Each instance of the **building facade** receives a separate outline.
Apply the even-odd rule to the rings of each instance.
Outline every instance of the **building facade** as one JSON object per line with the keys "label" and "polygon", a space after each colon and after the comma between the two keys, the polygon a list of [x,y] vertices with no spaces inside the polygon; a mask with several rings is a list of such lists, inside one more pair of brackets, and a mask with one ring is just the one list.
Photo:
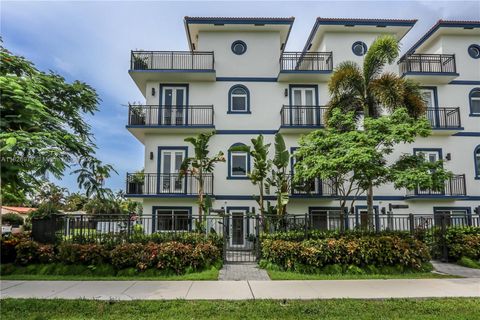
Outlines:
{"label": "building facade", "polygon": [[[258,212],[258,207],[252,196],[257,194],[258,187],[251,184],[247,176],[253,161],[243,152],[227,152],[231,146],[241,144],[250,145],[250,139],[261,134],[273,145],[274,134],[281,131],[290,150],[295,150],[301,135],[324,127],[324,106],[329,101],[328,82],[336,65],[347,60],[362,63],[366,51],[375,38],[383,34],[392,34],[400,41],[415,24],[415,20],[350,19],[317,19],[303,49],[297,53],[284,51],[295,18],[204,18],[186,17],[184,22],[190,51],[182,52],[148,51],[132,51],[129,73],[145,98],[145,105],[132,105],[129,109],[127,129],[145,146],[144,175],[127,174],[126,192],[128,196],[142,201],[145,214],[168,216],[197,214],[197,182],[192,176],[179,177],[180,165],[184,158],[193,154],[192,146],[183,139],[204,132],[217,131],[210,141],[210,153],[225,152],[227,162],[217,164],[214,172],[206,177],[205,191],[212,196],[214,209],[222,208],[233,215],[241,216],[249,212]],[[395,63],[385,69],[420,82],[428,108],[427,115],[434,133],[411,144],[397,146],[393,158],[405,153],[423,153],[430,160],[444,159],[446,168],[455,174],[441,192],[426,190],[397,190],[387,185],[374,191],[375,214],[379,214],[390,205],[407,204],[409,208],[395,209],[395,213],[475,215],[480,202],[480,22],[440,21]],[[293,190],[287,212],[300,214],[311,213],[338,214],[339,203],[334,191],[321,181],[316,181],[309,193]],[[356,203],[354,215],[363,215],[367,209],[364,194]],[[175,226],[162,226],[159,219],[146,229],[156,231]],[[240,233],[248,234],[248,226],[240,227]]]}

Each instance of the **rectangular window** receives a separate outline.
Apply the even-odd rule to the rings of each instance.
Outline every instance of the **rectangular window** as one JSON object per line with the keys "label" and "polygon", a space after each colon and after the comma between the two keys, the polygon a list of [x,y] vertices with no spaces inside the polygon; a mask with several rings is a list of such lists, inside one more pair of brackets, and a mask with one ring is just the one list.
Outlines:
{"label": "rectangular window", "polygon": [[160,209],[156,211],[156,231],[188,231],[191,224],[191,219],[189,216],[189,211],[185,209]]}
{"label": "rectangular window", "polygon": [[310,222],[313,229],[324,230],[333,230],[340,229],[341,225],[340,216],[340,210],[336,209],[316,209],[310,211]]}
{"label": "rectangular window", "polygon": [[231,156],[231,176],[242,177],[243,177],[247,176],[247,154],[242,152],[243,153],[232,153]]}
{"label": "rectangular window", "polygon": [[435,219],[435,225],[441,225],[443,218],[446,225],[457,226],[469,226],[468,216],[468,212],[466,209],[458,208],[447,208],[445,209],[435,209],[434,213]]}

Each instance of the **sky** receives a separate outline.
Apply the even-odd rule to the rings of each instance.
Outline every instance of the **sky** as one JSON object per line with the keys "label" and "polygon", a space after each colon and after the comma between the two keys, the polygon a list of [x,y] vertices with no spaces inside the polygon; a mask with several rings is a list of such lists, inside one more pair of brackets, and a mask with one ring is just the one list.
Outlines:
{"label": "sky", "polygon": [[[402,40],[402,51],[406,50],[440,19],[461,20],[480,20],[480,1],[282,1],[247,2],[235,1],[194,2],[178,1],[174,2],[154,1],[122,2],[70,1],[46,2],[0,1],[0,33],[6,48],[15,54],[23,56],[33,62],[42,71],[54,70],[70,81],[79,80],[87,83],[96,89],[100,97],[99,112],[88,118],[98,147],[97,156],[102,161],[113,165],[119,173],[106,181],[106,186],[115,190],[124,189],[126,172],[133,172],[143,168],[144,146],[125,129],[129,102],[144,102],[144,98],[128,74],[130,50],[188,50],[183,20],[185,16],[271,17],[296,17],[285,51],[301,51],[315,21],[316,17],[345,18],[376,18],[419,19],[416,25]],[[67,172],[62,180],[54,182],[72,191],[78,190],[75,177]]]}

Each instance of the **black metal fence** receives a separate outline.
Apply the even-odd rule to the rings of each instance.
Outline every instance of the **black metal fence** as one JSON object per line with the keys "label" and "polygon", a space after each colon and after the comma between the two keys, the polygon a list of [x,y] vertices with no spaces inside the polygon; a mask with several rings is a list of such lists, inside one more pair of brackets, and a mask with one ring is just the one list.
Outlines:
{"label": "black metal fence", "polygon": [[445,181],[445,185],[443,189],[439,190],[425,189],[417,188],[413,190],[407,190],[407,196],[439,196],[437,195],[444,196],[466,196],[466,187],[465,174],[460,175],[455,175],[447,180]]}
{"label": "black metal fence", "polygon": [[[199,178],[196,174],[187,173],[183,175],[176,173],[161,174],[157,173],[127,173],[126,182],[126,195],[151,195],[162,194],[197,195],[199,190]],[[203,179],[204,183],[203,188],[204,193],[209,195],[213,194],[213,173],[203,173]]]}
{"label": "black metal fence", "polygon": [[456,73],[456,69],[455,54],[411,54],[403,57],[399,62],[400,73],[402,74],[410,72],[421,73]]}
{"label": "black metal fence", "polygon": [[131,70],[198,70],[213,71],[215,67],[214,64],[214,52],[198,51],[131,51]]}
{"label": "black metal fence", "polygon": [[325,127],[325,115],[327,108],[322,106],[310,106],[288,105],[283,105],[283,106],[280,112],[281,118],[281,126],[286,127]]}
{"label": "black metal fence", "polygon": [[280,58],[280,71],[333,71],[333,52],[284,52]]}
{"label": "black metal fence", "polygon": [[456,108],[428,108],[426,112],[427,112],[427,118],[429,121],[432,128],[460,128],[461,126],[460,110],[457,106]]}
{"label": "black metal fence", "polygon": [[187,105],[183,106],[153,105],[129,105],[128,120],[128,125],[155,126],[180,127],[189,126],[214,126],[214,110],[213,105]]}
{"label": "black metal fence", "polygon": [[212,214],[200,217],[187,209],[158,209],[154,215],[107,215],[103,214],[87,215],[59,215],[46,220],[43,224],[32,224],[32,234],[34,239],[41,242],[51,242],[58,241],[78,243],[105,243],[116,244],[126,242],[159,242],[184,239],[193,233],[209,239],[216,239],[218,245],[223,247],[223,257],[226,262],[254,262],[260,257],[261,247],[261,235],[289,231],[297,231],[292,236],[301,240],[317,236],[314,231],[326,231],[325,237],[338,235],[347,232],[361,233],[400,232],[425,240],[426,234],[430,236],[428,243],[441,257],[446,257],[445,237],[447,228],[471,226],[480,227],[480,216],[468,214],[396,214],[390,213],[369,215],[365,213],[349,214],[336,210],[312,212],[304,214],[268,215],[257,215],[241,210],[223,214]]}

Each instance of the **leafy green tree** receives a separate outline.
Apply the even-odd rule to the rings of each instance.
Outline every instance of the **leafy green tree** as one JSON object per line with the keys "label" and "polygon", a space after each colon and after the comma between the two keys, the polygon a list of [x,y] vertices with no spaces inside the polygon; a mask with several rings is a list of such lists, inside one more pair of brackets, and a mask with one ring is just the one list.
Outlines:
{"label": "leafy green tree", "polygon": [[46,180],[44,180],[42,184],[38,187],[34,193],[34,203],[38,206],[42,204],[47,202],[51,203],[58,208],[61,208],[64,204],[65,198],[68,193],[68,189],[56,185]]}
{"label": "leafy green tree", "polygon": [[267,183],[267,190],[269,190],[271,185],[275,188],[276,202],[276,213],[282,217],[286,214],[286,208],[289,202],[289,195],[291,184],[290,178],[288,173],[288,169],[290,162],[290,154],[286,147],[283,137],[279,132],[275,136],[275,153],[273,161],[273,169],[271,172],[271,176],[266,179]]}
{"label": "leafy green tree", "polygon": [[83,210],[83,209],[85,205],[88,201],[88,197],[81,193],[77,192],[78,193],[72,193],[66,196],[65,199],[64,210],[69,211],[78,211]]}
{"label": "leafy green tree", "polygon": [[[353,111],[358,120],[362,115],[366,118],[378,118],[384,110],[391,111],[400,108],[406,108],[408,114],[415,118],[425,115],[426,107],[417,84],[409,80],[404,79],[391,72],[382,72],[385,66],[394,62],[399,54],[399,45],[396,39],[390,35],[385,35],[376,39],[370,47],[363,62],[363,68],[354,62],[348,61],[340,63],[333,73],[328,85],[332,100],[328,103],[329,110],[326,115],[330,115],[333,109],[338,108],[345,112]],[[373,182],[367,186],[367,199],[368,213],[373,215]],[[371,176],[369,180],[374,181],[375,176]]]}
{"label": "leafy green tree", "polygon": [[190,175],[198,181],[198,190],[199,222],[202,223],[202,216],[208,213],[208,211],[211,207],[211,198],[207,195],[205,197],[205,174],[211,174],[213,171],[216,163],[221,162],[225,162],[224,152],[220,151],[213,157],[209,157],[209,144],[210,139],[216,132],[212,132],[210,133],[202,133],[194,137],[188,137],[183,140],[190,143],[194,149],[194,156],[186,158],[181,164],[180,173],[180,178],[185,175]]}
{"label": "leafy green tree", "polygon": [[[2,115],[0,122],[0,150],[2,154],[1,169],[1,176],[2,186],[14,190],[20,190],[25,194],[34,190],[41,183],[42,179],[48,172],[57,178],[61,178],[66,170],[80,159],[82,167],[88,162],[93,162],[94,166],[98,167],[98,161],[95,157],[95,145],[92,138],[91,128],[84,118],[85,114],[93,114],[97,111],[98,97],[94,89],[84,83],[77,81],[68,84],[63,77],[51,71],[47,73],[39,71],[31,62],[22,57],[14,55],[2,46],[0,50],[0,111]],[[105,166],[102,168],[108,171],[111,167]]]}
{"label": "leafy green tree", "polygon": [[112,196],[112,192],[109,188],[105,188],[104,185],[105,180],[111,176],[110,172],[118,173],[112,166],[108,164],[104,165],[100,160],[88,157],[80,159],[80,167],[71,173],[77,175],[77,181],[79,186],[85,190],[87,197],[97,197],[101,199],[110,197]]}
{"label": "leafy green tree", "polygon": [[251,138],[252,147],[243,145],[234,146],[230,148],[230,151],[236,151],[247,152],[253,159],[253,168],[249,174],[248,172],[248,177],[254,185],[258,186],[259,190],[259,195],[255,197],[256,200],[259,205],[261,216],[266,212],[265,205],[264,195],[265,189],[265,183],[269,173],[272,166],[272,161],[268,159],[269,150],[270,144],[265,144],[263,135],[260,135],[256,138]]}
{"label": "leafy green tree", "polygon": [[376,118],[366,118],[364,122],[365,130],[356,130],[356,119],[354,111],[345,114],[339,109],[333,109],[326,129],[314,131],[301,138],[298,148],[295,153],[297,160],[295,167],[295,180],[320,178],[324,180],[331,180],[338,192],[341,209],[343,213],[349,197],[353,195],[354,199],[351,203],[352,208],[356,197],[368,189],[370,185],[378,187],[387,183],[392,183],[396,189],[406,188],[413,189],[418,187],[422,189],[443,190],[445,181],[452,174],[444,169],[442,161],[430,163],[423,157],[416,155],[404,155],[390,163],[385,158],[392,154],[395,146],[404,143],[412,143],[418,136],[425,137],[429,135],[431,131],[428,121],[424,118],[417,119],[409,115],[405,108],[395,109],[392,114]]}

